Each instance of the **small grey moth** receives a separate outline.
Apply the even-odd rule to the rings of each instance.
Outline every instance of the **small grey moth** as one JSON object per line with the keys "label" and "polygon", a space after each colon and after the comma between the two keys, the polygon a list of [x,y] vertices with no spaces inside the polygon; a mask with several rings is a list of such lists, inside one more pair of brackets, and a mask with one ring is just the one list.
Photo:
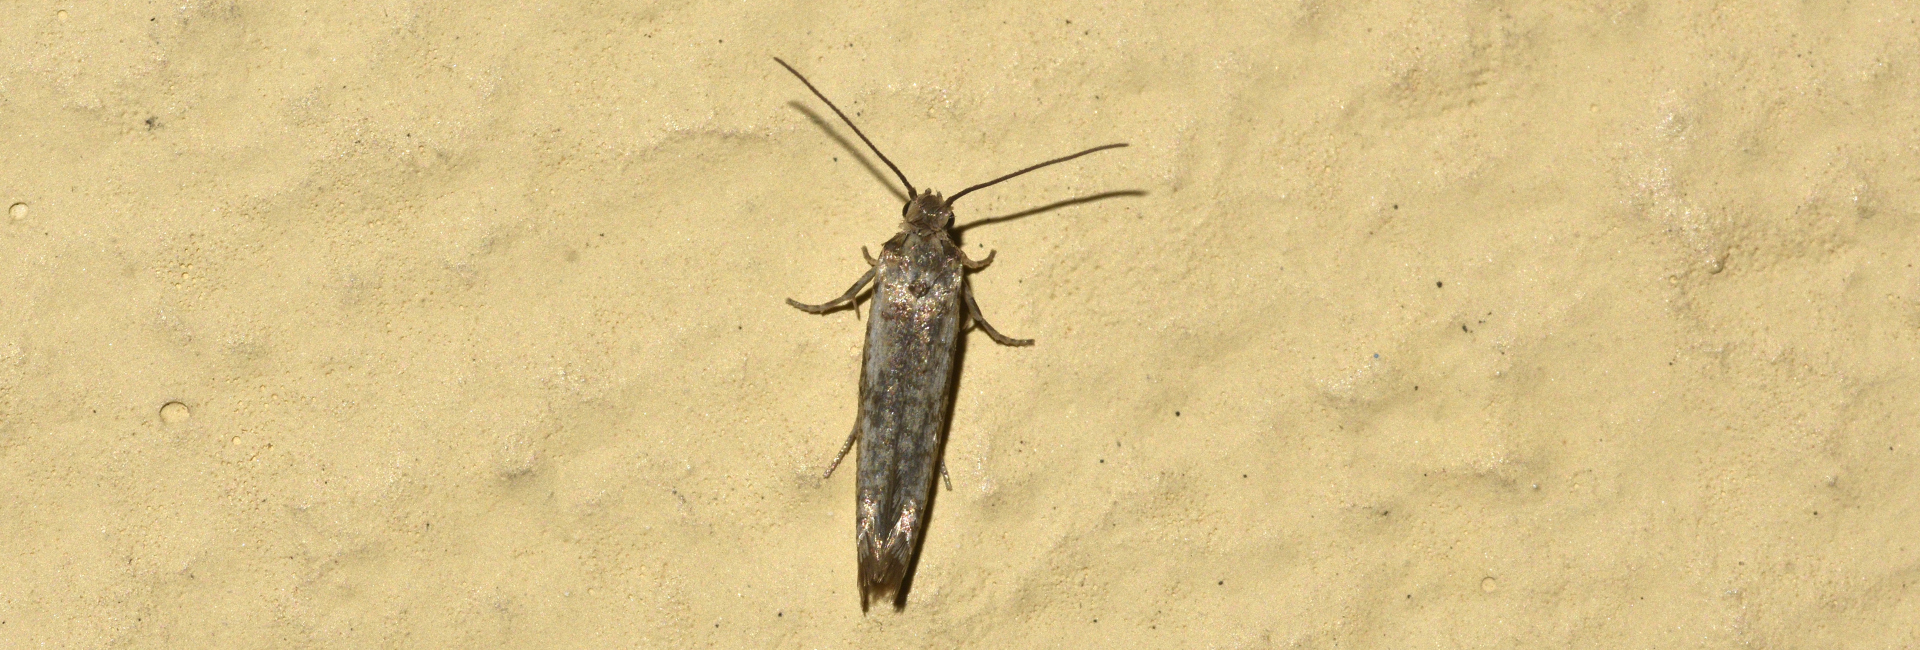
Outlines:
{"label": "small grey moth", "polygon": [[791,65],[774,58],[835,112],[896,175],[907,191],[901,231],[884,244],[878,259],[861,249],[870,267],[841,297],[815,306],[787,299],[792,306],[815,315],[854,305],[869,283],[874,287],[862,361],[858,416],[849,438],[825,473],[829,477],[857,440],[856,545],[863,612],[872,598],[893,595],[896,610],[905,606],[903,583],[921,542],[935,469],[946,475],[940,458],[948,421],[959,334],[967,323],[976,325],[1000,345],[1031,346],[1033,340],[1008,338],[983,319],[965,274],[986,268],[994,259],[994,251],[978,261],[967,257],[950,236],[953,203],[969,193],[1053,164],[1127,144],[1110,144],[1043,162],[965,189],[948,198],[928,189],[917,192],[901,171],[840,110]]}

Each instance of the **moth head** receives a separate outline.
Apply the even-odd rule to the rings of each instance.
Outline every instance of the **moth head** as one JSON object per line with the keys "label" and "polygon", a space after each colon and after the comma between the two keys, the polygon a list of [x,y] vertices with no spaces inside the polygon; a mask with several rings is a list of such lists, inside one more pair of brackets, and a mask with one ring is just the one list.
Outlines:
{"label": "moth head", "polygon": [[903,216],[906,227],[925,232],[943,232],[951,225],[953,218],[950,202],[933,190],[923,190],[903,207]]}

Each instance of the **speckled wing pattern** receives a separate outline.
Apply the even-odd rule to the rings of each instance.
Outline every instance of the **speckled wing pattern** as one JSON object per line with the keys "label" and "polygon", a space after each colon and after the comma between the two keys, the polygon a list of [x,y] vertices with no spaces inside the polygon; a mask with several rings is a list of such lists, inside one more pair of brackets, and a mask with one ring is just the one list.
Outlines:
{"label": "speckled wing pattern", "polygon": [[880,255],[863,358],[860,394],[856,537],[863,604],[871,595],[897,594],[925,526],[924,519],[947,423],[957,339],[964,321],[964,277],[959,250],[941,233],[902,233],[886,243]]}

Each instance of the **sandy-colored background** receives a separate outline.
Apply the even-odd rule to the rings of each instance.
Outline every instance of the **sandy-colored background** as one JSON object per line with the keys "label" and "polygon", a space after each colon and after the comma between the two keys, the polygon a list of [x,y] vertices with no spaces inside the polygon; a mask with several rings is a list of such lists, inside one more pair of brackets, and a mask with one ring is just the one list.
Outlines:
{"label": "sandy-colored background", "polygon": [[[1158,7],[1132,3],[807,5],[9,1],[0,40],[0,647],[1262,647],[1911,648],[1920,642],[1920,11],[1911,3],[1319,3]],[[806,111],[827,112],[769,58],[787,57],[852,114],[918,184],[950,191],[1032,162],[1114,140],[1133,143],[969,197],[960,221],[1010,214],[1089,193],[1139,191],[969,231],[968,251],[1001,253],[974,281],[987,316],[1036,348],[999,348],[975,334],[965,360],[948,457],[956,490],[940,497],[908,609],[861,614],[854,585],[852,474],[817,479],[852,423],[861,322],[848,312],[811,317],[781,303],[837,296],[897,225],[898,199]]]}

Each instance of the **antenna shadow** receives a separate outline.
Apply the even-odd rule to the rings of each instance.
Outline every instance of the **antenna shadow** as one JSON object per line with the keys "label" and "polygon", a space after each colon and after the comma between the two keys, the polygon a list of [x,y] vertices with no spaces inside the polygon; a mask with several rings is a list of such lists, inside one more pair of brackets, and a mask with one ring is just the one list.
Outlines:
{"label": "antenna shadow", "polygon": [[1086,195],[1067,199],[1010,214],[979,219],[953,228],[956,232],[962,232],[975,227],[1008,221],[1044,213],[1072,206],[1115,198],[1147,196],[1148,192],[1141,190],[1120,190]]}
{"label": "antenna shadow", "polygon": [[870,175],[883,184],[895,198],[904,203],[910,199],[900,189],[892,185],[890,177],[880,171],[864,154],[861,149],[853,145],[839,133],[831,124],[800,101],[791,101],[788,105],[803,113],[813,124],[827,134],[862,165]]}

